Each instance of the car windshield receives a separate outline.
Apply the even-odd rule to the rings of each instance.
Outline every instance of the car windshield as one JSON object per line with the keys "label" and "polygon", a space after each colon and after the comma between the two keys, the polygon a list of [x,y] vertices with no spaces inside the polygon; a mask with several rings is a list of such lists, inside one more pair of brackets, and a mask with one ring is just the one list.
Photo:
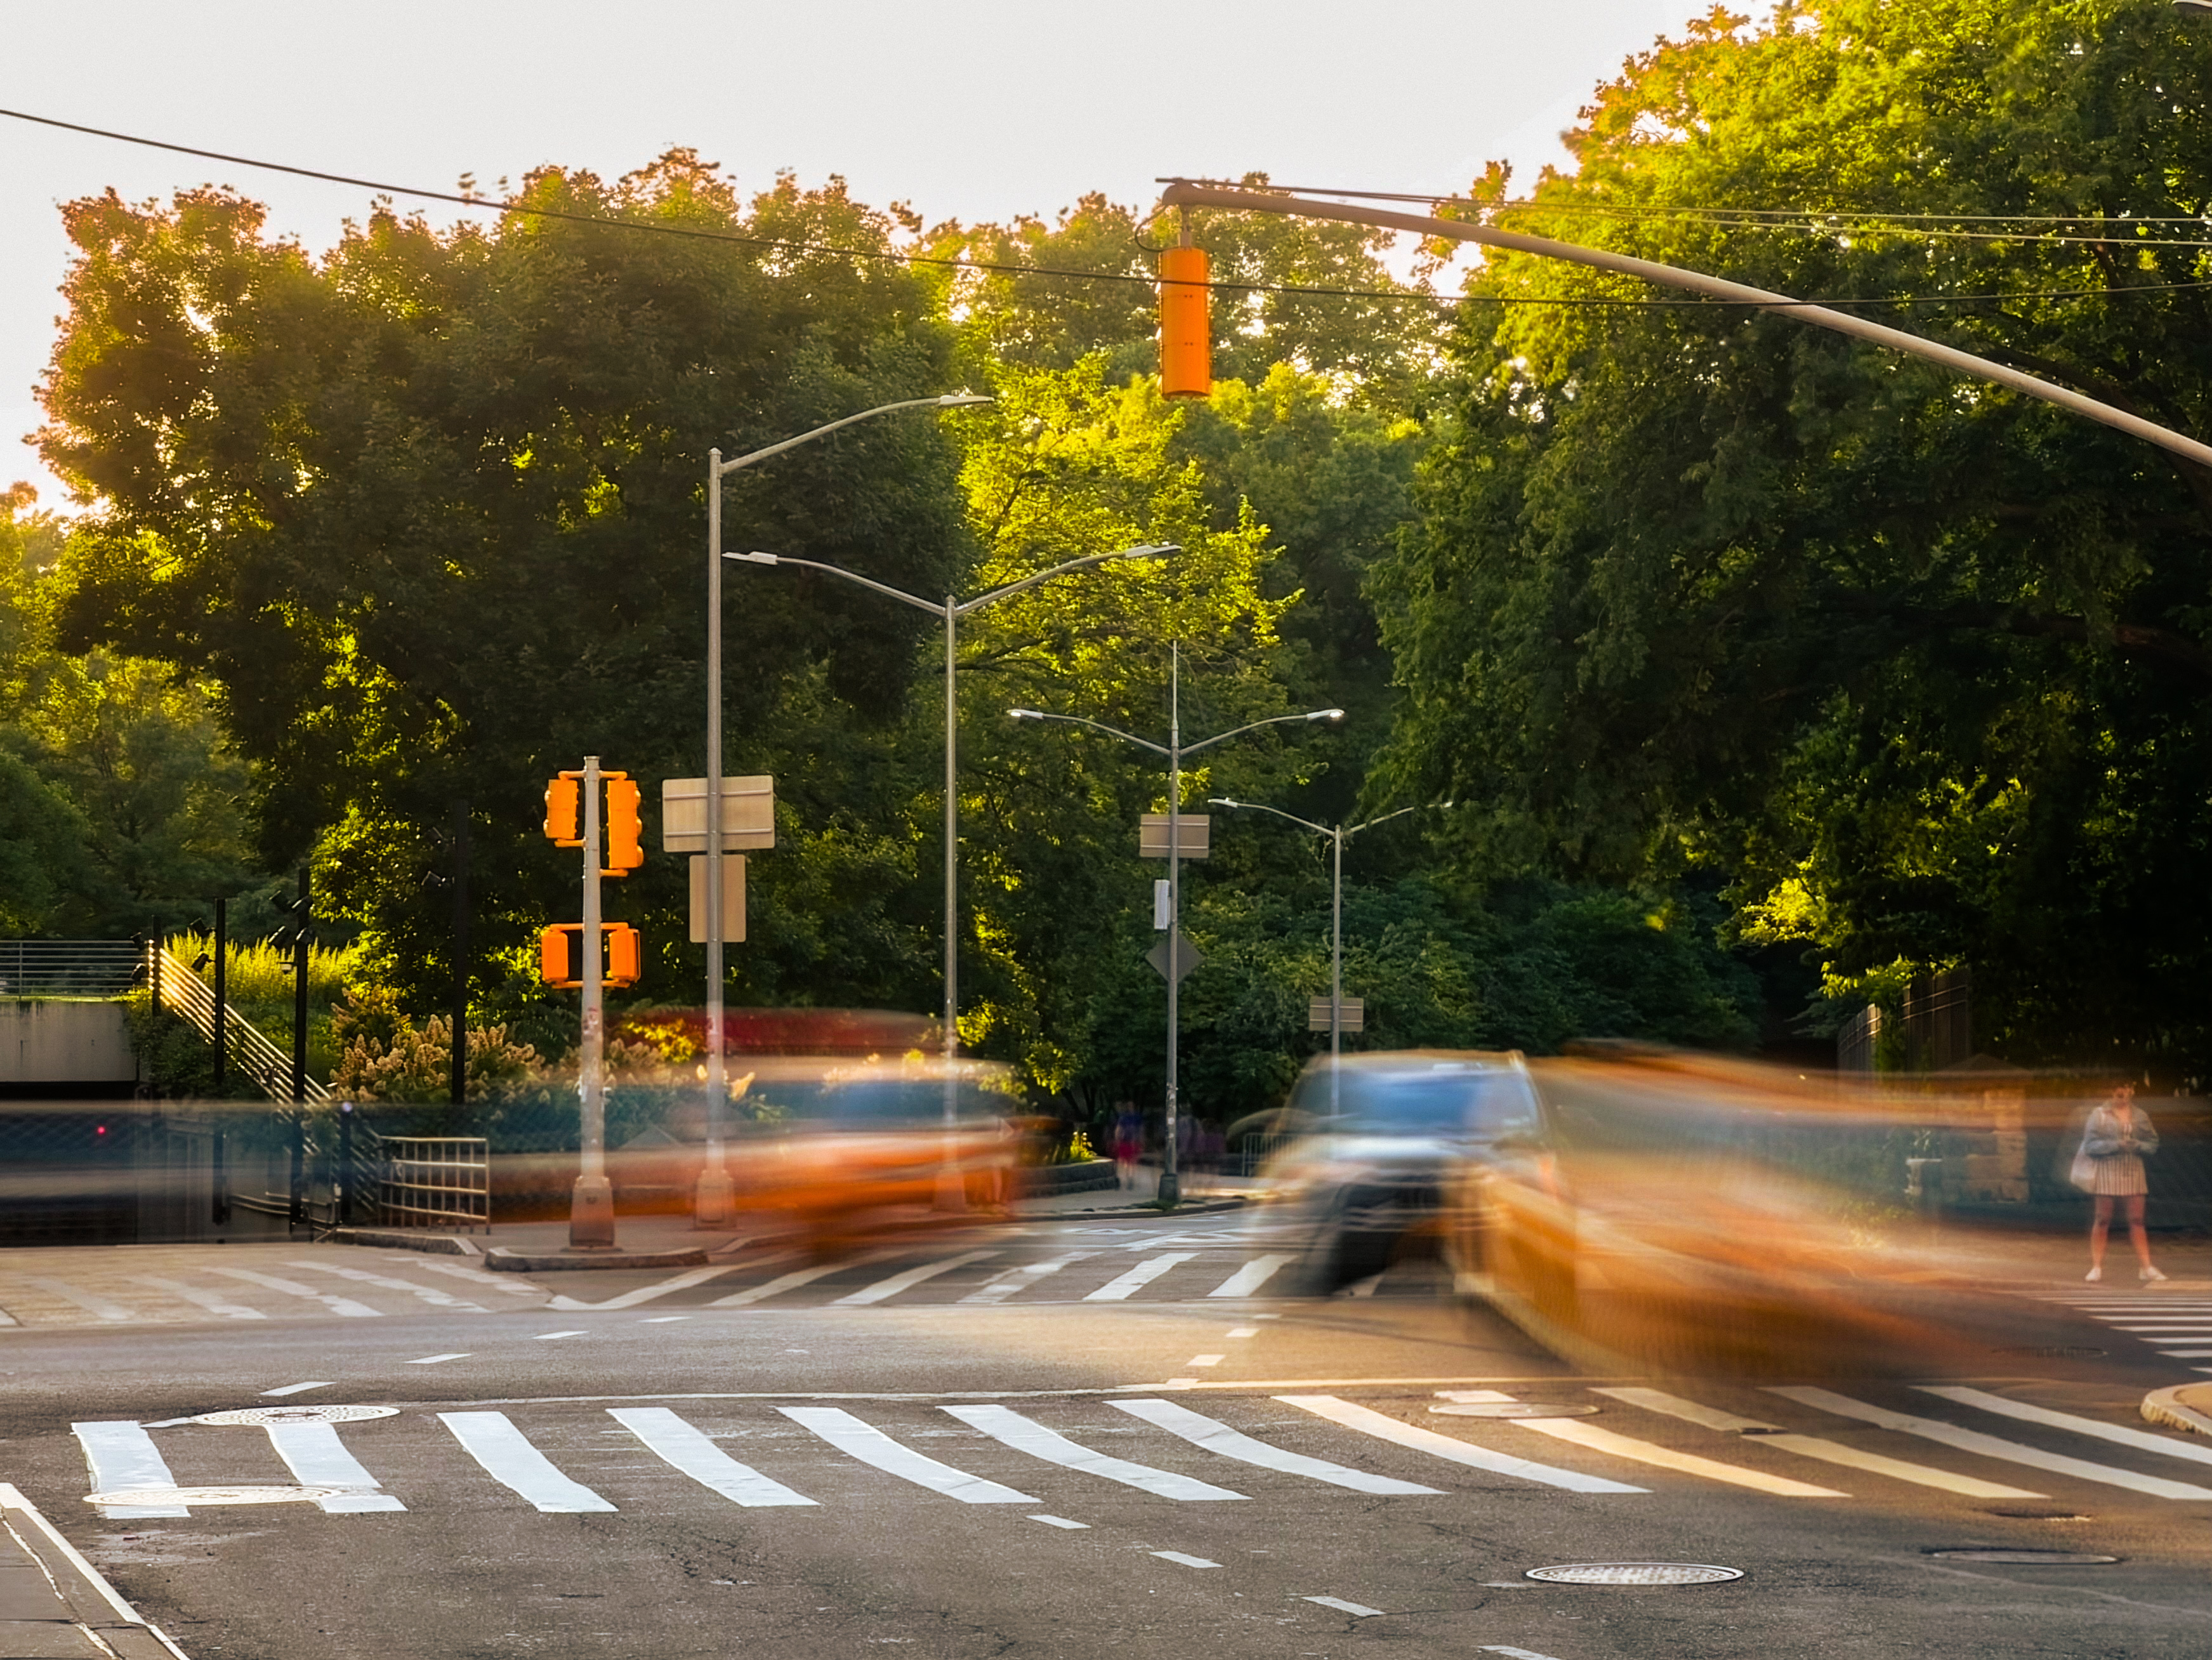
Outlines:
{"label": "car windshield", "polygon": [[[1415,1072],[1346,1068],[1340,1075],[1336,1095],[1340,1115],[1369,1132],[1392,1134],[1470,1134],[1488,1137],[1533,1125],[1536,1110],[1528,1087],[1519,1073],[1500,1068],[1442,1067]],[[1298,1106],[1326,1116],[1331,1100],[1327,1071],[1316,1071],[1300,1087]]]}

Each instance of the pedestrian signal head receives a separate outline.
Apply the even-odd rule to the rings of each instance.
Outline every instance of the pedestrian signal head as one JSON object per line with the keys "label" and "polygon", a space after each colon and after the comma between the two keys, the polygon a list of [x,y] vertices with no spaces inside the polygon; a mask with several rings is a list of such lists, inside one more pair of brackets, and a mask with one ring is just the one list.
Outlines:
{"label": "pedestrian signal head", "polygon": [[619,877],[641,866],[644,861],[640,812],[641,790],[635,782],[625,777],[615,777],[606,783],[606,866],[604,875]]}
{"label": "pedestrian signal head", "polygon": [[564,773],[550,782],[545,792],[544,835],[562,847],[580,847],[582,843],[580,828],[580,784],[576,775]]}
{"label": "pedestrian signal head", "polygon": [[605,968],[602,983],[616,987],[625,987],[635,983],[640,976],[641,938],[636,929],[628,923],[602,924],[606,946]]}
{"label": "pedestrian signal head", "polygon": [[1208,268],[1208,256],[1202,248],[1183,246],[1162,249],[1159,257],[1160,293],[1160,367],[1162,395],[1170,398],[1205,398],[1211,394]]}
{"label": "pedestrian signal head", "polygon": [[560,988],[577,988],[582,984],[580,951],[580,924],[552,925],[543,929],[540,939],[541,981],[547,985]]}

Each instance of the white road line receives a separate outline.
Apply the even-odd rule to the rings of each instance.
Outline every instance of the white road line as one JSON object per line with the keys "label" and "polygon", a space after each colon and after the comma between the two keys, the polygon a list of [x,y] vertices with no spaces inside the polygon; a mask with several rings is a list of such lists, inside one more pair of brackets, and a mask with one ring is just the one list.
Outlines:
{"label": "white road line", "polygon": [[1107,1404],[1174,1434],[1220,1456],[1369,1493],[1403,1495],[1437,1495],[1440,1490],[1363,1471],[1327,1461],[1282,1450],[1245,1435],[1218,1421],[1164,1401],[1113,1399]]}
{"label": "white road line", "polygon": [[966,1473],[917,1453],[841,1408],[779,1407],[777,1410],[847,1455],[902,1479],[964,1502],[972,1504],[1036,1503],[1040,1499]]}
{"label": "white road line", "polygon": [[749,1306],[787,1291],[793,1290],[848,1268],[887,1260],[910,1254],[902,1249],[879,1250],[841,1262],[823,1263],[788,1273],[762,1284],[714,1300],[708,1306],[716,1308]]}
{"label": "white road line", "polygon": [[1802,1386],[1767,1386],[1769,1391],[1810,1406],[2000,1460],[2028,1465],[2091,1481],[2172,1499],[2212,1499],[2212,1489],[2135,1473],[2051,1453],[1946,1423],[1891,1411],[1824,1389]]}
{"label": "white road line", "polygon": [[1473,1468],[1571,1491],[1585,1493],[1644,1493],[1649,1489],[1493,1452],[1462,1439],[1401,1421],[1363,1406],[1328,1395],[1278,1395],[1273,1398],[1343,1426]]}
{"label": "white road line", "polygon": [[354,1300],[322,1292],[301,1282],[244,1268],[216,1268],[210,1271],[302,1298],[319,1302],[337,1315],[351,1317],[380,1317],[380,1311]]}
{"label": "white road line", "polygon": [[334,1380],[318,1380],[297,1383],[270,1389],[259,1392],[264,1397],[283,1397],[313,1389],[331,1387]]}
{"label": "white road line", "polygon": [[672,1293],[733,1273],[743,1264],[723,1264],[694,1268],[653,1284],[617,1295],[604,1302],[588,1303],[562,1295],[555,1295],[546,1306],[556,1310],[617,1310],[635,1306]]}
{"label": "white road line", "polygon": [[1255,1327],[1241,1327],[1232,1329],[1226,1333],[1227,1337],[1232,1339],[1244,1339],[1257,1335],[1259,1329]]}
{"label": "white road line", "polygon": [[1385,1611],[1329,1596],[1306,1596],[1301,1599],[1359,1618],[1382,1616]]}
{"label": "white road line", "polygon": [[441,1364],[470,1357],[471,1351],[438,1354],[419,1358],[404,1363],[415,1365],[426,1365]]}
{"label": "white road line", "polygon": [[519,1297],[534,1297],[541,1294],[542,1289],[518,1275],[471,1268],[457,1263],[427,1259],[412,1265],[416,1270],[439,1273],[465,1280],[479,1288]]}
{"label": "white road line", "polygon": [[1218,1353],[1196,1355],[1186,1362],[1187,1366],[1196,1368],[1210,1367],[1218,1365],[1226,1359],[1225,1355]]}
{"label": "white road line", "polygon": [[1006,1445],[1033,1456],[1165,1498],[1182,1501],[1244,1500],[1245,1495],[1182,1475],[1093,1451],[1005,1407],[994,1405],[944,1407],[939,1408]]}
{"label": "white road line", "polygon": [[[70,1426],[87,1461],[94,1493],[138,1488],[175,1487],[176,1481],[144,1427],[133,1420],[75,1422]],[[120,1518],[186,1517],[191,1513],[184,1505],[104,1505],[98,1507],[104,1517]]]}
{"label": "white road line", "polygon": [[1354,1282],[1346,1288],[1344,1294],[1352,1298],[1372,1298],[1376,1293],[1383,1277],[1383,1273],[1378,1273]]}
{"label": "white road line", "polygon": [[1508,1657],[1508,1660],[1554,1660],[1555,1657],[1510,1645],[1480,1645],[1477,1651],[1492,1653]]}
{"label": "white road line", "polygon": [[584,1329],[565,1329],[553,1332],[535,1334],[533,1341],[551,1341],[583,1336],[589,1334]]}
{"label": "white road line", "polygon": [[1510,1420],[1512,1426],[1620,1458],[1670,1469],[1778,1496],[1820,1499],[1850,1497],[1846,1493],[1682,1451],[1619,1434],[1579,1419],[1521,1419]]}
{"label": "white road line", "polygon": [[1777,1426],[1730,1414],[1655,1389],[1638,1388],[1599,1388],[1593,1391],[1721,1432],[1758,1432],[1760,1444],[1838,1465],[1966,1496],[1993,1499],[2041,1499],[2047,1495],[1888,1456],[1823,1438],[1780,1432]]}
{"label": "white road line", "polygon": [[685,1321],[692,1316],[684,1315],[676,1316],[652,1316],[641,1320],[639,1323],[665,1323]]}
{"label": "white road line", "polygon": [[2029,1404],[1970,1387],[1948,1386],[1918,1386],[1922,1392],[2019,1420],[2060,1429],[2135,1449],[2200,1463],[2212,1464],[2212,1448],[2197,1441],[2168,1438]]}
{"label": "white road line", "polygon": [[833,1299],[830,1306],[865,1306],[880,1303],[922,1282],[970,1263],[994,1257],[1001,1254],[997,1249],[979,1250],[908,1268],[866,1286]]}
{"label": "white road line", "polygon": [[812,1506],[817,1503],[727,1456],[711,1438],[668,1408],[608,1408],[609,1414],[669,1465],[731,1501],[745,1507]]}
{"label": "white road line", "polygon": [[503,1414],[494,1411],[441,1412],[439,1416],[462,1446],[494,1480],[514,1492],[544,1513],[612,1513],[617,1507],[588,1488],[568,1477],[539,1452]]}
{"label": "white road line", "polygon": [[209,1311],[228,1318],[245,1319],[264,1319],[268,1317],[264,1311],[229,1301],[216,1292],[189,1286],[182,1282],[157,1276],[140,1276],[139,1282],[182,1298]]}
{"label": "white road line", "polygon": [[2160,1349],[2159,1353],[2162,1358],[2183,1359],[2187,1359],[2212,1358],[2212,1349]]}
{"label": "white road line", "polygon": [[1198,1252],[1187,1251],[1170,1253],[1152,1258],[1137,1265],[1101,1287],[1087,1294],[1084,1300],[1125,1300],[1137,1290],[1168,1272],[1176,1266],[1197,1256]]}
{"label": "white road line", "polygon": [[321,1272],[385,1289],[403,1291],[434,1305],[464,1312],[488,1312],[483,1306],[435,1288],[355,1268],[338,1266],[313,1260],[289,1260],[287,1266]]}
{"label": "white road line", "polygon": [[[276,1452],[301,1484],[341,1486],[368,1489],[379,1489],[380,1482],[343,1446],[335,1425],[319,1422],[271,1423],[264,1426]],[[396,1497],[374,1490],[329,1496],[315,1502],[325,1513],[338,1514],[401,1511],[406,1508]]]}
{"label": "white road line", "polygon": [[1029,1519],[1060,1529],[1073,1530],[1088,1530],[1090,1524],[1050,1515],[1040,1514],[1030,1517]]}
{"label": "white road line", "polygon": [[140,1320],[142,1316],[134,1310],[94,1293],[85,1292],[65,1280],[47,1276],[23,1275],[22,1280],[72,1304],[105,1322],[126,1322]]}
{"label": "white road line", "polygon": [[0,1327],[14,1327],[21,1323],[3,1309],[0,1309]]}
{"label": "white road line", "polygon": [[1156,1557],[1192,1568],[1205,1569],[1219,1567],[1218,1563],[1193,1555],[1171,1550],[1158,1550],[1149,1553]]}
{"label": "white road line", "polygon": [[1254,1296],[1265,1283],[1283,1268],[1296,1260],[1295,1254],[1274,1254],[1259,1256],[1242,1266],[1229,1278],[1206,1294],[1211,1298],[1245,1298]]}
{"label": "white road line", "polygon": [[1076,1262],[1099,1254],[1097,1250],[1069,1251],[1050,1260],[1006,1268],[975,1291],[957,1299],[963,1304],[998,1304]]}

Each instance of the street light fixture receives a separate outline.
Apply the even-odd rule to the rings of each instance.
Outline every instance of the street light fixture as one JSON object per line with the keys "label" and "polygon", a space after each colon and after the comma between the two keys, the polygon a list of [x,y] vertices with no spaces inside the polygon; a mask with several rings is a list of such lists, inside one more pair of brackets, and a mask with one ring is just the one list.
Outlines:
{"label": "street light fixture", "polygon": [[[1177,544],[1145,544],[1068,560],[963,601],[949,593],[940,604],[851,571],[820,562],[759,551],[725,554],[725,558],[746,563],[797,566],[836,576],[932,614],[945,623],[944,818],[945,821],[944,889],[945,915],[943,1054],[945,1066],[944,1118],[948,1136],[953,1129],[955,1115],[954,1065],[957,1054],[957,848],[956,648],[958,619],[1054,578],[1109,562],[1167,557],[1182,550]],[[957,1175],[948,1172],[941,1186],[939,1205],[948,1209],[965,1207]]]}
{"label": "street light fixture", "polygon": [[1164,1207],[1180,1202],[1177,1163],[1179,970],[1181,959],[1180,921],[1180,775],[1183,757],[1261,727],[1280,724],[1342,720],[1344,710],[1328,708],[1257,721],[1186,745],[1180,736],[1178,647],[1171,675],[1171,714],[1170,740],[1165,745],[1089,718],[1024,708],[1009,709],[1010,716],[1018,721],[1052,721],[1080,726],[1113,736],[1165,757],[1169,763],[1167,845],[1170,876],[1170,923],[1167,949],[1167,1048],[1163,1169],[1158,1196]]}
{"label": "street light fixture", "polygon": [[[1330,1003],[1330,1045],[1331,1062],[1330,1102],[1332,1119],[1340,1114],[1339,1085],[1342,1006],[1341,968],[1341,917],[1342,859],[1345,842],[1364,830],[1420,810],[1419,806],[1404,807],[1355,825],[1330,827],[1310,821],[1275,807],[1223,798],[1211,798],[1208,804],[1232,809],[1267,812],[1331,839],[1333,845],[1332,950],[1332,984]],[[1434,805],[1448,809],[1455,804],[1449,800]]]}
{"label": "street light fixture", "polygon": [[722,479],[726,476],[859,423],[890,413],[919,409],[947,410],[990,404],[995,399],[985,395],[958,393],[924,398],[900,400],[869,409],[725,461],[719,448],[709,449],[708,504],[708,617],[706,772],[706,902],[707,1070],[706,1158],[696,1192],[696,1220],[704,1225],[719,1225],[729,1220],[734,1190],[726,1167],[723,1123],[727,1090],[724,1052],[724,985],[722,798],[721,593],[723,555],[721,544]]}

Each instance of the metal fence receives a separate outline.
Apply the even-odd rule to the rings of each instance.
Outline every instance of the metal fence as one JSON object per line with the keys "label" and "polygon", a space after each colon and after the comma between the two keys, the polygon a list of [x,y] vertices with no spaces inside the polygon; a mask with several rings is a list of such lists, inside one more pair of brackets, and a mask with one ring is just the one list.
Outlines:
{"label": "metal fence", "polygon": [[388,1136],[377,1138],[381,1171],[377,1190],[376,1222],[386,1226],[457,1227],[471,1230],[490,1227],[489,1144],[485,1137]]}
{"label": "metal fence", "polygon": [[[228,1065],[251,1079],[271,1100],[283,1102],[292,1100],[291,1059],[227,1002],[222,1008],[222,1024],[228,1045]],[[148,949],[155,968],[155,985],[162,1007],[191,1023],[211,1044],[216,1041],[217,1013],[213,991],[191,967],[158,946]],[[327,1087],[310,1076],[305,1079],[304,1095],[309,1103],[324,1103],[332,1098]]]}
{"label": "metal fence", "polygon": [[122,994],[143,980],[146,947],[131,940],[81,939],[76,940],[0,939],[0,997],[58,997],[111,998]]}

